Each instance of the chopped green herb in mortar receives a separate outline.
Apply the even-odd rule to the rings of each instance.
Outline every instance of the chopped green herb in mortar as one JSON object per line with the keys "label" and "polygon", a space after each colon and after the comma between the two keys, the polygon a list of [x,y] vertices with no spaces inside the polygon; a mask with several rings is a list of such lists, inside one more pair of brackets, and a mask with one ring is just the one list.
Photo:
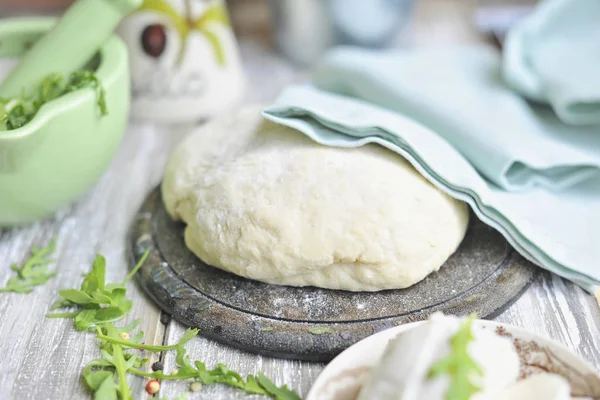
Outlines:
{"label": "chopped green herb in mortar", "polygon": [[72,72],[66,81],[60,74],[52,74],[43,79],[32,94],[24,94],[18,98],[4,99],[0,98],[0,130],[10,130],[19,128],[31,121],[43,105],[57,98],[74,91],[85,88],[93,88],[96,92],[97,102],[101,115],[107,115],[107,110],[105,100],[105,91],[95,74],[92,71],[84,70]]}

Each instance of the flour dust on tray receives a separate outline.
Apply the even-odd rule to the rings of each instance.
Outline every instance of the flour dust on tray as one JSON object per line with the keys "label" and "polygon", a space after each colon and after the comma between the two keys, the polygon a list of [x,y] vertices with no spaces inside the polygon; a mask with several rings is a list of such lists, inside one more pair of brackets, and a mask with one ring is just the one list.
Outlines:
{"label": "flour dust on tray", "polygon": [[468,224],[468,210],[464,204],[440,192],[407,163],[383,147],[370,145],[354,149],[345,149],[321,146],[297,131],[263,120],[258,107],[249,107],[225,119],[214,120],[186,138],[172,154],[161,189],[166,208],[171,216],[186,223],[185,240],[188,247],[206,263],[244,277],[273,284],[309,286],[356,291],[372,291],[409,287],[440,268],[462,241]]}

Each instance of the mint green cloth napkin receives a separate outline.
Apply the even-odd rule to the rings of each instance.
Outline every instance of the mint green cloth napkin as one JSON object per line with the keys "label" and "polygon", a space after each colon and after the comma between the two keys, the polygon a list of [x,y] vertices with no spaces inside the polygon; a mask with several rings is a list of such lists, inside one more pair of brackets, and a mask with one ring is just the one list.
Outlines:
{"label": "mint green cloth napkin", "polygon": [[513,89],[530,99],[550,104],[558,117],[565,123],[578,125],[595,124],[600,123],[600,0],[547,0],[539,4],[531,15],[508,33],[504,48],[503,77]]}
{"label": "mint green cloth napkin", "polygon": [[370,143],[376,143],[386,147],[404,157],[433,184],[451,196],[468,203],[481,220],[496,229],[525,257],[534,263],[574,282],[591,292],[595,292],[600,280],[600,178],[593,178],[557,193],[543,188],[534,188],[528,191],[509,192],[485,179],[458,149],[454,147],[441,135],[427,126],[397,112],[354,98],[320,90],[310,86],[294,86],[285,90],[274,104],[264,109],[263,114],[267,119],[299,130],[317,142],[328,146],[355,147]]}
{"label": "mint green cloth napkin", "polygon": [[[313,73],[314,84],[320,89],[362,99],[410,117],[424,124],[442,136],[464,155],[483,176],[506,190],[519,191],[541,186],[559,190],[588,179],[592,176],[600,176],[600,126],[573,126],[562,123],[548,106],[532,104],[509,88],[502,79],[502,64],[500,55],[494,50],[480,46],[413,51],[376,52],[350,48],[340,48],[330,52]],[[600,85],[600,73],[597,80]]]}
{"label": "mint green cloth napkin", "polygon": [[288,87],[273,104],[262,111],[266,118],[301,131],[317,142],[328,146],[353,147],[374,143],[384,146],[404,157],[433,184],[446,193],[469,204],[481,220],[501,232],[517,251],[534,263],[574,282],[591,292],[597,291],[600,281],[600,0],[546,0],[528,17],[509,32],[503,54],[485,46],[476,46],[410,51],[377,52],[350,48],[339,48],[330,52],[314,70],[312,84]]}

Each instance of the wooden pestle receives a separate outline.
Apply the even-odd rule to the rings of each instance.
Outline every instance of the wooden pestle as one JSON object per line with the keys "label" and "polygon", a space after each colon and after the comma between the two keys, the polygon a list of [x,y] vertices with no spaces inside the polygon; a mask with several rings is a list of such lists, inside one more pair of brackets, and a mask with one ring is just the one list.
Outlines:
{"label": "wooden pestle", "polygon": [[81,68],[90,60],[108,38],[119,23],[122,17],[140,6],[143,0],[77,0],[66,11],[54,27],[38,41],[25,53],[20,62],[0,85],[0,97],[17,97],[25,90],[28,94],[46,76],[53,73],[59,73],[66,77],[72,72]]}

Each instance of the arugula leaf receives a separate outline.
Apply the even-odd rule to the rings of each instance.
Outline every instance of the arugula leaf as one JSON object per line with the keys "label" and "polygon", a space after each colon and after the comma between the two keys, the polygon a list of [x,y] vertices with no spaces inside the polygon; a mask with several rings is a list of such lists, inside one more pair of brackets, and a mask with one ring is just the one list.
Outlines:
{"label": "arugula leaf", "polygon": [[126,332],[128,333],[132,331],[140,324],[141,320],[142,319],[136,319],[125,326],[120,328],[118,327],[114,327],[117,333]]}
{"label": "arugula leaf", "polygon": [[42,285],[55,276],[57,272],[50,272],[45,268],[40,268],[38,272],[33,276],[29,278],[24,280],[17,277],[11,277],[7,283],[6,287],[0,288],[0,292],[11,292],[23,294],[27,294],[32,292],[34,287]]}
{"label": "arugula leaf", "polygon": [[53,238],[46,247],[40,248],[33,246],[31,250],[31,255],[21,267],[14,263],[10,268],[17,274],[10,278],[5,287],[0,288],[0,292],[12,292],[25,294],[32,292],[34,287],[43,284],[56,275],[56,271],[48,271],[47,265],[54,262],[56,260],[48,258],[54,253],[56,241]]}
{"label": "arugula leaf", "polygon": [[92,269],[89,274],[85,275],[85,278],[81,286],[81,290],[87,293],[93,293],[97,290],[103,291],[105,284],[105,279],[106,259],[101,255],[97,255],[92,265]]}
{"label": "arugula leaf", "polygon": [[199,330],[195,329],[188,328],[182,337],[179,342],[173,345],[161,346],[156,346],[143,344],[130,340],[124,340],[117,336],[117,337],[106,335],[99,332],[97,336],[98,339],[111,343],[120,345],[125,347],[146,350],[152,352],[160,352],[175,349],[182,346],[198,334]]}
{"label": "arugula leaf", "polygon": [[[102,400],[106,399],[129,399],[131,395],[130,391],[126,383],[125,374],[132,368],[141,368],[144,364],[148,362],[147,358],[143,359],[125,352],[122,346],[106,341],[100,341],[100,350],[102,357],[91,361],[84,367],[83,376],[87,384],[94,393],[94,399]],[[120,338],[119,334],[123,332],[129,332],[137,327],[140,322],[139,318],[123,327],[117,327],[110,323],[95,327],[98,333],[110,338],[115,339]],[[140,335],[136,335],[131,341],[136,343],[141,341],[143,333]],[[118,378],[118,385],[115,381],[115,373]],[[102,393],[103,389],[107,393]],[[98,383],[101,382],[103,386]]]}
{"label": "arugula leaf", "polygon": [[73,289],[69,289],[65,290],[62,290],[58,292],[64,299],[68,301],[72,304],[79,304],[81,305],[86,304],[90,304],[95,302],[93,298],[85,292],[79,290]]}
{"label": "arugula leaf", "polygon": [[117,321],[125,317],[132,310],[132,301],[126,299],[126,290],[125,285],[144,263],[150,253],[148,249],[134,268],[121,284],[105,284],[106,259],[99,254],[95,259],[90,272],[84,275],[84,279],[79,289],[68,289],[59,291],[60,299],[50,310],[72,306],[79,307],[81,311],[74,313],[55,313],[45,314],[49,318],[73,318],[77,330],[86,330],[104,323]]}
{"label": "arugula leaf", "polygon": [[97,311],[95,316],[95,320],[99,323],[114,322],[121,319],[131,311],[132,307],[132,302],[129,300],[124,300],[118,305],[120,306],[103,308]]}
{"label": "arugula leaf", "polygon": [[12,270],[18,273],[19,277],[25,280],[35,274],[36,267],[43,266],[54,262],[56,260],[47,258],[54,253],[55,249],[56,240],[52,239],[48,244],[48,245],[42,248],[41,249],[34,245],[31,250],[32,255],[25,263],[23,266],[19,267],[14,264],[11,268]]}
{"label": "arugula leaf", "polygon": [[[278,387],[261,372],[257,376],[249,375],[245,380],[236,372],[229,369],[223,364],[218,364],[216,368],[208,370],[203,362],[197,361],[191,362],[186,350],[183,346],[199,333],[197,329],[188,329],[176,344],[163,346],[140,344],[143,335],[142,331],[129,340],[124,340],[118,333],[125,332],[131,332],[138,325],[139,319],[126,326],[119,328],[111,324],[103,324],[95,328],[100,344],[102,358],[91,361],[84,369],[84,378],[92,390],[100,387],[97,382],[101,381],[122,399],[127,399],[128,393],[123,386],[123,371],[136,375],[161,380],[171,380],[194,379],[205,385],[216,384],[222,384],[237,388],[251,394],[265,395],[277,400],[300,400],[298,394],[286,386]],[[176,374],[166,374],[162,371],[148,372],[140,370],[149,359],[141,359],[135,355],[126,352],[133,349],[144,350],[152,352],[158,352],[176,350],[176,362],[178,370]],[[119,386],[115,383],[113,374],[111,377],[113,386],[105,381],[107,375],[93,375],[108,368],[112,369],[118,377]]]}
{"label": "arugula leaf", "polygon": [[154,352],[175,349],[176,353],[177,374],[166,374],[162,371],[151,372],[146,372],[135,369],[130,369],[129,372],[140,376],[162,380],[196,379],[204,385],[208,385],[217,383],[226,385],[237,388],[251,394],[267,395],[276,400],[301,400],[298,394],[286,386],[278,387],[268,378],[264,374],[260,373],[256,377],[249,374],[245,381],[237,372],[231,370],[223,364],[218,364],[216,368],[208,370],[203,362],[197,361],[192,364],[183,345],[192,338],[197,335],[198,331],[194,329],[187,329],[186,332],[177,344],[168,346],[155,346],[126,344],[121,340],[114,338],[106,338],[105,335],[98,335],[99,338],[113,344],[117,344],[129,347],[138,347],[142,349]]}
{"label": "arugula leaf", "polygon": [[86,382],[94,394],[94,400],[118,400],[118,395],[117,386],[114,380],[114,372],[105,369],[114,367],[112,363],[103,359],[97,359],[88,363],[84,368],[82,374]]}
{"label": "arugula leaf", "polygon": [[285,385],[281,387],[277,387],[274,383],[261,372],[258,372],[258,382],[260,386],[264,388],[270,396],[278,400],[302,400],[299,396],[295,391],[291,390]]}
{"label": "arugula leaf", "polygon": [[4,129],[9,130],[20,128],[32,120],[43,105],[68,93],[82,89],[89,88],[95,90],[99,109],[102,116],[107,115],[107,110],[105,96],[105,91],[96,75],[92,71],[86,70],[72,72],[66,81],[60,74],[51,74],[45,77],[38,85],[32,94],[27,95],[23,93],[20,98],[6,99],[0,99],[0,126],[0,130]]}
{"label": "arugula leaf", "polygon": [[84,330],[91,326],[94,323],[97,310],[84,310],[79,312],[74,319],[75,325],[78,330]]}
{"label": "arugula leaf", "polygon": [[[113,343],[110,347],[104,348],[100,351],[104,358],[94,360],[86,365],[83,372],[84,378],[88,385],[94,392],[94,399],[104,399],[103,395],[111,399],[133,400],[131,389],[127,384],[126,374],[134,365],[139,364],[138,360],[130,355],[124,354],[121,346]],[[118,337],[118,331],[112,324],[107,324],[102,327],[109,337]],[[114,367],[115,374],[104,369]],[[118,384],[113,380],[116,373],[118,380]],[[101,390],[107,392],[102,394]],[[100,367],[100,371],[95,370]]]}
{"label": "arugula leaf", "polygon": [[[48,318],[74,318],[75,327],[80,331],[95,327],[100,349],[101,358],[90,361],[83,369],[83,378],[93,393],[95,400],[132,400],[132,394],[126,379],[128,373],[139,376],[164,380],[194,379],[205,385],[214,384],[222,384],[237,388],[251,394],[265,395],[277,400],[300,400],[298,394],[286,386],[278,387],[261,372],[257,376],[249,375],[245,379],[222,364],[211,370],[207,369],[204,363],[197,361],[191,362],[184,345],[198,334],[198,329],[187,329],[178,342],[171,345],[149,345],[141,343],[144,333],[140,332],[129,338],[129,333],[137,327],[141,320],[136,320],[123,327],[117,327],[112,323],[128,314],[132,306],[131,300],[126,299],[126,284],[142,266],[149,254],[148,250],[121,284],[105,284],[106,260],[101,256],[97,256],[89,273],[85,275],[80,289],[60,290],[61,299],[52,309],[71,306],[79,307],[79,311],[47,314]],[[176,350],[177,373],[167,375],[161,370],[154,372],[146,372],[141,370],[148,361],[137,356],[138,352],[130,353],[133,349],[157,353],[172,350]],[[178,398],[183,399],[187,397],[187,393]],[[128,335],[122,335],[126,331]]]}
{"label": "arugula leaf", "polygon": [[246,379],[246,392],[251,393],[262,394],[266,390],[262,388],[259,384],[256,377],[252,375],[248,375]]}
{"label": "arugula leaf", "polygon": [[126,400],[131,400],[132,396],[131,389],[127,386],[126,374],[127,370],[133,367],[134,358],[130,358],[127,362],[124,357],[121,346],[115,344],[113,347],[113,363],[116,369],[117,375],[119,380],[120,386],[118,390],[120,395],[121,399]]}
{"label": "arugula leaf", "polygon": [[89,387],[94,391],[94,400],[118,400],[117,391],[117,386],[113,378],[113,373],[105,370],[100,371],[97,371],[84,374],[84,378]]}
{"label": "arugula leaf", "polygon": [[445,397],[446,400],[466,400],[470,399],[472,395],[483,390],[473,381],[478,377],[483,377],[483,372],[479,365],[472,359],[468,351],[468,346],[474,339],[472,332],[472,324],[475,317],[473,315],[464,321],[459,329],[450,341],[452,352],[446,357],[440,360],[432,366],[428,374],[428,378],[433,378],[443,374],[448,374],[451,378],[450,386]]}

